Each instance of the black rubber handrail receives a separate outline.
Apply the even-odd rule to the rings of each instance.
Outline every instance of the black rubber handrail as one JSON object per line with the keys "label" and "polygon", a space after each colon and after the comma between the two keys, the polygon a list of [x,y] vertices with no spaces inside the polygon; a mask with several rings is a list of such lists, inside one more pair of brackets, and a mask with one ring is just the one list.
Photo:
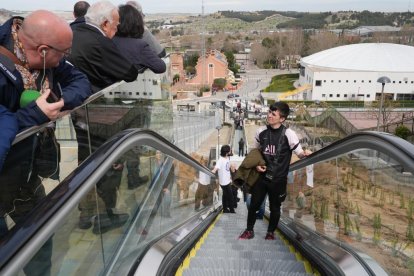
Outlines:
{"label": "black rubber handrail", "polygon": [[386,154],[402,165],[405,171],[410,172],[414,174],[414,145],[394,135],[382,132],[368,131],[354,133],[340,140],[338,140],[327,146],[317,151],[305,158],[297,161],[290,166],[290,171],[294,171],[316,163],[328,160],[340,155],[348,153],[355,150],[364,149],[371,149]]}
{"label": "black rubber handrail", "polygon": [[[41,201],[27,216],[24,221],[13,227],[9,233],[1,240],[0,253],[0,274],[6,273],[15,272],[31,258],[30,250],[36,252],[36,245],[30,245],[33,238],[40,235],[44,242],[51,236],[58,225],[51,225],[50,221],[54,218],[63,220],[64,216],[60,215],[61,210],[69,211],[66,205],[68,201],[73,200],[74,197],[81,198],[93,187],[93,184],[84,187],[84,183],[91,182],[91,178],[94,177],[98,180],[112,163],[108,163],[108,159],[115,154],[118,156],[130,146],[138,141],[142,145],[150,146],[163,152],[182,162],[183,162],[211,176],[214,176],[209,169],[199,163],[193,158],[176,146],[171,143],[160,135],[151,130],[137,129],[129,129],[121,132],[110,139],[99,148]],[[44,231],[44,227],[49,227],[48,231]],[[37,249],[39,249],[42,243],[38,241],[40,245]]]}

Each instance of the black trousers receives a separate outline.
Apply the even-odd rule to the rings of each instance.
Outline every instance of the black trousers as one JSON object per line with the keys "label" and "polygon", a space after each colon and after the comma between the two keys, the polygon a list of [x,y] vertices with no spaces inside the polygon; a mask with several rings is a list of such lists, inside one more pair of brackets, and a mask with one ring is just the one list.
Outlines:
{"label": "black trousers", "polygon": [[268,228],[268,232],[273,232],[276,230],[280,217],[281,213],[280,209],[281,207],[281,203],[285,200],[286,196],[286,190],[287,178],[280,178],[270,181],[262,177],[251,189],[252,198],[251,199],[251,203],[248,211],[247,226],[247,230],[252,231],[254,227],[256,220],[256,213],[259,209],[267,193],[269,199],[270,217]]}
{"label": "black trousers", "polygon": [[228,209],[226,210],[234,211],[234,202],[232,189],[230,184],[227,185],[220,185],[222,189],[223,193],[222,199],[223,209],[224,210]]}

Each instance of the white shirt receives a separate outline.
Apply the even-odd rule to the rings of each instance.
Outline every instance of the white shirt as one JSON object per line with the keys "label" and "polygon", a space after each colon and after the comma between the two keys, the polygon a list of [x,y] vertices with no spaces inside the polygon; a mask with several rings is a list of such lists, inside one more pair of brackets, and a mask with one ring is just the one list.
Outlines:
{"label": "white shirt", "polygon": [[201,171],[199,171],[199,183],[202,185],[209,185],[211,180],[211,177],[210,176],[206,174]]}
{"label": "white shirt", "polygon": [[229,158],[221,157],[221,155],[216,164],[215,168],[219,170],[218,171],[219,184],[223,186],[229,185],[231,182],[230,163],[230,162]]}

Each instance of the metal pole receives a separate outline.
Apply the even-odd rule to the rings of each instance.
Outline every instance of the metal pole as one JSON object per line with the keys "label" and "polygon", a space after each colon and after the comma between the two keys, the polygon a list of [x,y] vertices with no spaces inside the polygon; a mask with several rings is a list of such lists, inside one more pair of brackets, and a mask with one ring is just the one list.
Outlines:
{"label": "metal pole", "polygon": [[216,162],[218,161],[219,157],[219,143],[220,145],[219,140],[220,135],[219,133],[220,129],[218,127],[217,131],[218,131],[217,139],[217,143],[216,158]]}
{"label": "metal pole", "polygon": [[384,89],[385,83],[382,83],[382,87],[380,99],[380,105],[378,110],[377,127],[377,133],[379,130],[380,120],[382,108],[383,106],[383,99]]}
{"label": "metal pole", "polygon": [[315,148],[316,145],[316,121],[317,111],[317,107],[315,107],[315,111],[314,124],[314,139],[313,144]]}

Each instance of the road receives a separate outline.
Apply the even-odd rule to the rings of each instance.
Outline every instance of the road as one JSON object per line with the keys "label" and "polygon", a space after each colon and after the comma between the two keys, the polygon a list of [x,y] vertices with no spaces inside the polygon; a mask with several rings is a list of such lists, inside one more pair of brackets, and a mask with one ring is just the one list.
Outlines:
{"label": "road", "polygon": [[[293,73],[292,71],[273,69],[260,69],[251,62],[246,67],[246,73],[240,74],[242,79],[242,84],[238,90],[225,92],[220,91],[214,95],[206,97],[193,97],[188,99],[174,100],[173,105],[174,110],[177,110],[177,105],[187,105],[187,104],[195,106],[195,111],[203,111],[214,110],[216,107],[211,104],[214,102],[220,102],[225,101],[227,106],[231,109],[236,106],[236,101],[241,101],[243,109],[247,107],[250,112],[254,112],[255,109],[259,109],[264,110],[257,103],[260,98],[260,91],[267,87],[270,83],[273,76],[282,74]],[[227,95],[231,93],[235,93],[241,96],[239,98],[228,100]]]}

